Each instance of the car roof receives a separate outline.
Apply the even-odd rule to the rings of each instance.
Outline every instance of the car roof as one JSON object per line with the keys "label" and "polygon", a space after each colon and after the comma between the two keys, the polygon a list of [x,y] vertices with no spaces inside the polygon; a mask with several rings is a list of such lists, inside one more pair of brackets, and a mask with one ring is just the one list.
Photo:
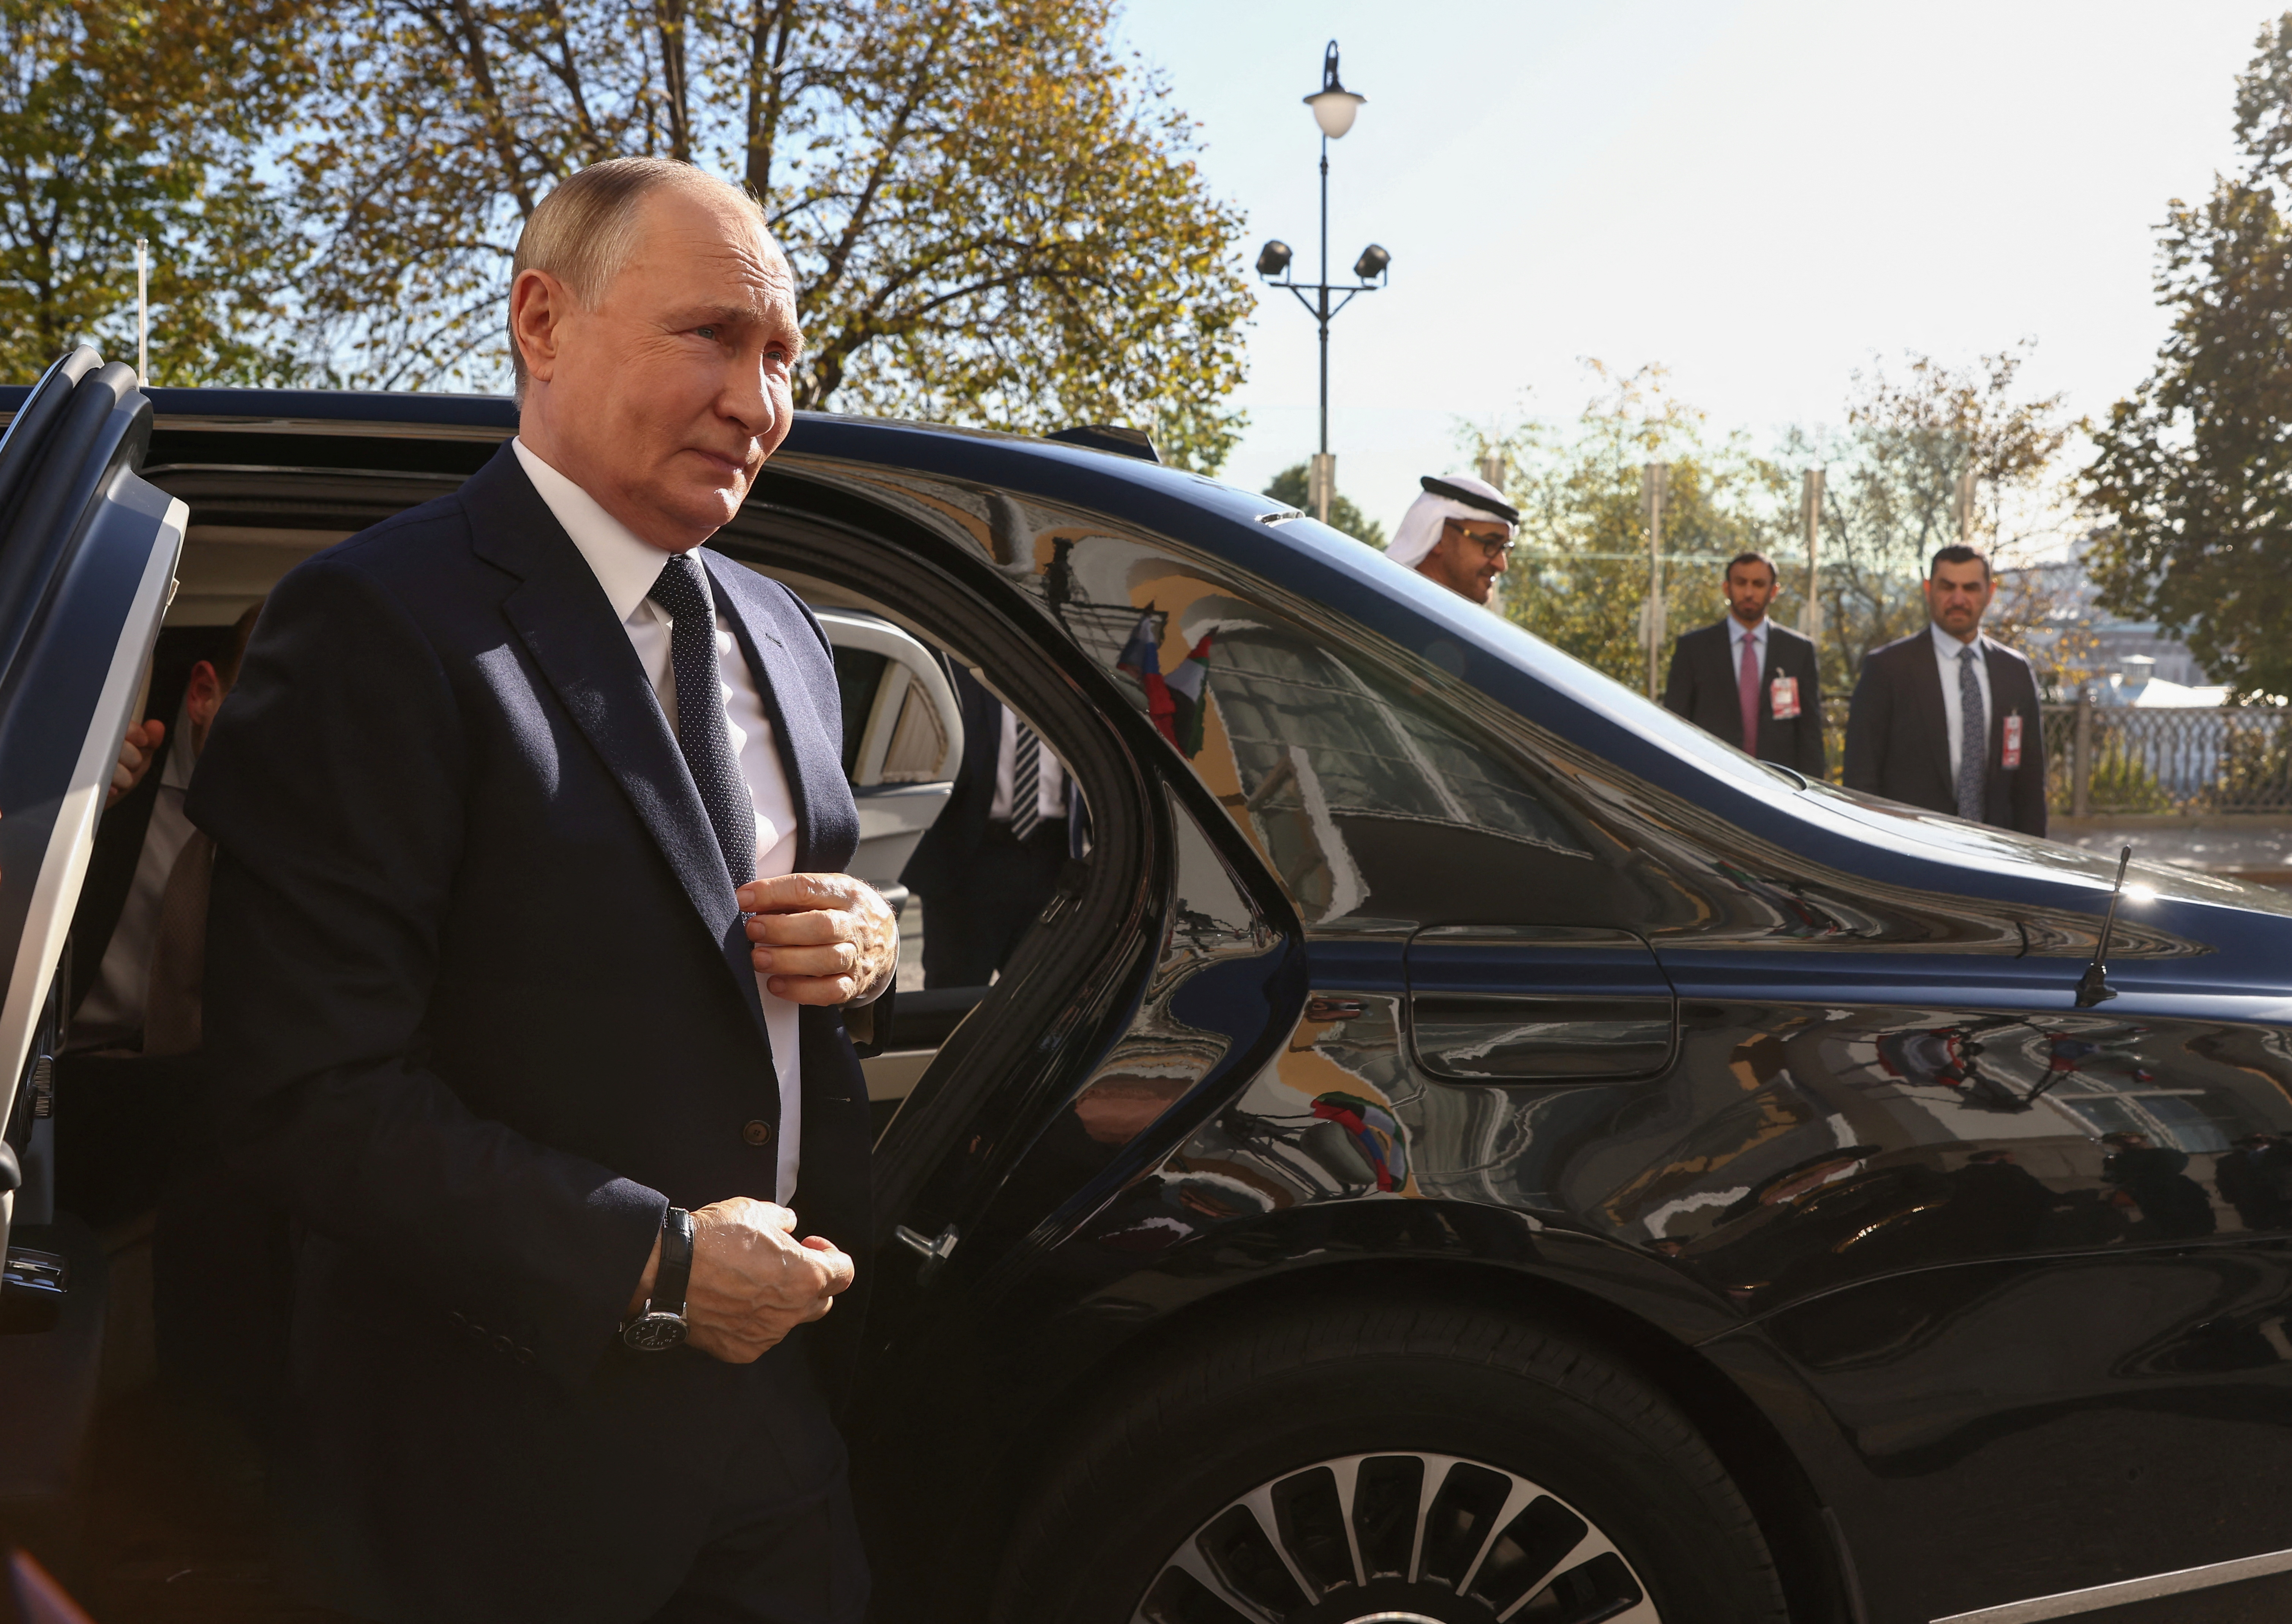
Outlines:
{"label": "car roof", "polygon": [[[1422,652],[1520,714],[1553,726],[1628,771],[1675,786],[1683,772],[1702,783],[1692,796],[1775,838],[1824,845],[1881,844],[1949,867],[2089,893],[2109,889],[2110,866],[2096,854],[1943,820],[1882,818],[1836,793],[1781,796],[1768,771],[1515,625],[1389,563],[1373,550],[1256,492],[1137,457],[1004,431],[801,411],[780,453],[792,465],[810,458],[897,467],[1097,510],[1202,545],[1268,580],[1279,580],[1402,647]],[[518,406],[507,395],[206,387],[149,389],[156,416],[150,463],[320,465],[472,471],[517,429]],[[12,416],[29,390],[0,387],[0,416]],[[2201,899],[2287,909],[2281,899]],[[2159,874],[2159,885],[2180,893],[2191,881]]]}

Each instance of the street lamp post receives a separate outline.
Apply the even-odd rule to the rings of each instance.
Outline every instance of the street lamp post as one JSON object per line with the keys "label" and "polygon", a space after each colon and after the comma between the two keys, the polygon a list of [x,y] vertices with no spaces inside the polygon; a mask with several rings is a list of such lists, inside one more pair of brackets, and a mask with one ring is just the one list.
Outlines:
{"label": "street lamp post", "polygon": [[[1383,287],[1389,276],[1390,254],[1376,243],[1364,249],[1352,268],[1354,285],[1332,285],[1329,279],[1328,209],[1328,144],[1347,133],[1365,97],[1345,89],[1340,81],[1338,44],[1333,39],[1326,47],[1321,90],[1303,99],[1311,107],[1320,133],[1320,275],[1317,284],[1299,284],[1287,275],[1294,253],[1287,243],[1276,238],[1264,244],[1257,258],[1255,271],[1270,286],[1289,289],[1318,323],[1320,347],[1320,444],[1309,477],[1309,504],[1316,518],[1326,524],[1334,494],[1334,460],[1328,446],[1328,339],[1330,319],[1359,293]],[[1332,294],[1344,295],[1333,307]]]}

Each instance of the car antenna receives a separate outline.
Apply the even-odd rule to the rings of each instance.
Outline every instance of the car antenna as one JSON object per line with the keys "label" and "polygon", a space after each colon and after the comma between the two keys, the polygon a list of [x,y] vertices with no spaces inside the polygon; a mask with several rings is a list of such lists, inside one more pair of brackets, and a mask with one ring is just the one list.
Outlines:
{"label": "car antenna", "polygon": [[2118,993],[2107,984],[2105,960],[2111,941],[2115,917],[2131,852],[2129,844],[2121,849],[2119,866],[2103,925],[2092,958],[2078,982],[2074,1005],[2082,1009],[2118,997]]}

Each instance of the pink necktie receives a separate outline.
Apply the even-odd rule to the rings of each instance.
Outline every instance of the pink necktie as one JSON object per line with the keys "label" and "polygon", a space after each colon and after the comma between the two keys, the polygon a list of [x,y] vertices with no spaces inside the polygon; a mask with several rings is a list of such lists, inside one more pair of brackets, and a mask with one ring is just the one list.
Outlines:
{"label": "pink necktie", "polygon": [[1742,638],[1739,683],[1739,693],[1743,743],[1746,751],[1755,755],[1757,740],[1757,694],[1759,670],[1755,634],[1747,634]]}

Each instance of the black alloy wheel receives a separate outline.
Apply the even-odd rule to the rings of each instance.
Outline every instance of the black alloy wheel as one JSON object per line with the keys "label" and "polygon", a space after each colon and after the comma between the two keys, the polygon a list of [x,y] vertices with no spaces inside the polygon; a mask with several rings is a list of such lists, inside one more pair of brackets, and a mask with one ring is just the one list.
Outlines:
{"label": "black alloy wheel", "polygon": [[1663,1624],[1660,1613],[1613,1542],[1575,1509],[1524,1477],[1483,1463],[1438,1454],[1360,1455],[1321,1462],[1255,1490],[1205,1523],[1167,1562],[1134,1617],[1138,1624],[1481,1624],[1533,1620],[1549,1624]]}
{"label": "black alloy wheel", "polygon": [[1674,1403],[1626,1362],[1576,1336],[1520,1319],[1441,1304],[1337,1302],[1291,1305],[1142,1358],[1128,1377],[1091,1386],[1071,1438],[1049,1466],[1013,1529],[991,1614],[997,1624],[1783,1624],[1780,1583],[1755,1519],[1713,1451]]}

